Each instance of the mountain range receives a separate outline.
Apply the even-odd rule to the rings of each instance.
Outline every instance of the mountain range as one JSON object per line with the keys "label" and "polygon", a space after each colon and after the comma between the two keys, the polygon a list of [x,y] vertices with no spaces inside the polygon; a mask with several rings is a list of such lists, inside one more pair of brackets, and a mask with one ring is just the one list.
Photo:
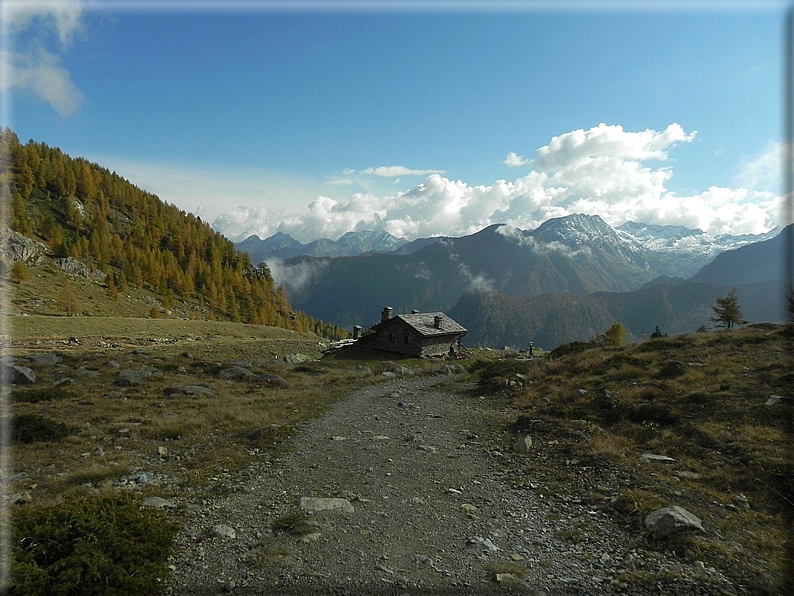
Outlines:
{"label": "mountain range", "polygon": [[[780,231],[776,228],[762,235],[731,235],[711,236],[702,230],[670,225],[643,224],[630,221],[611,229],[600,217],[575,214],[549,220],[533,231],[525,232],[515,229],[510,232],[515,235],[531,236],[546,243],[557,241],[572,247],[596,242],[602,246],[622,247],[623,253],[632,253],[632,258],[638,257],[661,275],[684,277],[692,275],[721,252],[773,237]],[[248,254],[252,262],[259,263],[274,259],[287,259],[298,256],[328,257],[351,256],[376,252],[400,254],[409,254],[428,245],[453,239],[449,237],[421,238],[411,241],[398,238],[384,231],[348,232],[335,241],[323,238],[304,244],[281,231],[263,240],[254,234],[235,245],[237,249]],[[503,234],[511,229],[504,225]]]}
{"label": "mountain range", "polygon": [[777,230],[758,236],[725,236],[713,238],[703,232],[675,226],[659,226],[630,222],[614,229],[598,216],[576,214],[547,221],[534,230],[524,231],[507,225],[493,225],[466,237],[416,240],[412,251],[406,243],[395,251],[361,253],[356,256],[318,257],[303,255],[282,260],[274,259],[267,261],[277,281],[283,285],[292,304],[313,316],[347,327],[375,324],[382,306],[389,305],[399,312],[444,310],[470,330],[466,343],[496,347],[539,342],[550,348],[569,341],[590,339],[618,319],[625,324],[633,338],[640,338],[657,324],[670,333],[690,332],[707,323],[714,299],[737,285],[746,318],[754,321],[783,319],[782,242]]}

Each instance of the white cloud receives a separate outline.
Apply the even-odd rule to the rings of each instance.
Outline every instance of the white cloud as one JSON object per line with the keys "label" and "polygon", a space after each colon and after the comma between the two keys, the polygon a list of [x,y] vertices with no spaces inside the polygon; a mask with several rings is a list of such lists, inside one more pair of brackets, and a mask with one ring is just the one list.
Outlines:
{"label": "white cloud", "polygon": [[762,152],[744,161],[741,165],[737,178],[738,183],[744,187],[755,190],[776,192],[780,188],[783,177],[782,166],[785,157],[784,152],[785,144],[778,142],[770,142]]}
{"label": "white cloud", "polygon": [[[548,219],[576,213],[598,214],[613,226],[629,220],[647,223],[672,224],[701,229],[713,235],[764,232],[779,224],[781,198],[760,183],[732,188],[714,186],[698,193],[680,196],[666,188],[674,170],[669,154],[676,145],[693,141],[695,132],[687,133],[679,124],[671,124],[661,131],[648,130],[637,132],[626,131],[621,127],[602,124],[587,130],[581,129],[555,137],[546,145],[536,150],[533,160],[527,160],[514,153],[509,154],[507,161],[528,167],[526,174],[513,181],[499,180],[489,185],[472,186],[461,180],[452,180],[434,171],[413,188],[393,193],[363,192],[347,197],[331,197],[321,194],[303,210],[279,221],[271,217],[268,224],[304,242],[321,237],[335,239],[347,232],[368,229],[384,230],[396,236],[408,239],[441,235],[461,235],[473,233],[491,224],[503,223],[526,230],[533,229]],[[746,176],[772,166],[771,149],[747,164],[743,171]],[[554,246],[544,246],[542,250],[561,250]]]}
{"label": "white cloud", "polygon": [[433,174],[443,174],[444,170],[426,170],[410,169],[403,166],[398,166],[381,166],[373,168],[370,167],[360,171],[361,174],[381,176],[382,177],[413,176],[419,176]]}
{"label": "white cloud", "polygon": [[507,156],[503,162],[506,165],[510,167],[517,167],[525,165],[529,163],[529,160],[527,160],[523,157],[511,151]]}
{"label": "white cloud", "polygon": [[80,0],[63,0],[53,1],[27,0],[23,2],[4,3],[2,10],[2,18],[9,25],[13,32],[18,32],[33,26],[37,21],[46,28],[54,27],[61,45],[67,45],[75,34],[83,31],[82,17],[85,3]]}
{"label": "white cloud", "polygon": [[0,53],[1,67],[5,75],[2,79],[2,91],[6,92],[13,88],[29,92],[46,102],[62,117],[70,116],[79,108],[83,100],[82,94],[72,82],[69,72],[61,66],[61,59],[41,49],[34,54],[28,54],[5,52]]}
{"label": "white cloud", "polygon": [[[47,48],[48,40],[46,33],[56,33],[59,51],[68,46],[76,34],[82,31],[83,2],[76,0],[45,1],[31,0],[27,2],[3,3],[2,8],[2,19],[7,25],[13,41],[10,45],[17,48],[13,51],[3,51],[0,55],[0,70],[2,74],[2,91],[7,92],[13,88],[31,93],[47,103],[63,118],[72,115],[82,105],[82,94],[72,81],[70,74],[62,65],[61,57]],[[35,29],[31,35],[25,36],[25,31]]]}

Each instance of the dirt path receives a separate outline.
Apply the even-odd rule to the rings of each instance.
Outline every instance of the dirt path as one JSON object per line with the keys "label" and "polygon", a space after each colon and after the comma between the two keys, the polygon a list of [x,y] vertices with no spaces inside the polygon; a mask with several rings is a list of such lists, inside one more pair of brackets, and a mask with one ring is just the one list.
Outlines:
{"label": "dirt path", "polygon": [[[188,524],[178,540],[180,551],[173,561],[174,573],[168,592],[179,596],[223,593],[291,595],[318,594],[493,594],[521,592],[535,594],[590,594],[633,593],[704,594],[735,593],[715,576],[706,583],[682,570],[675,558],[636,549],[637,538],[620,529],[608,515],[578,497],[584,489],[599,487],[599,480],[585,466],[564,472],[571,477],[571,494],[550,494],[531,474],[531,458],[546,457],[540,440],[527,455],[512,451],[516,437],[505,429],[515,418],[464,386],[435,376],[395,380],[358,390],[323,418],[307,424],[291,441],[291,448],[273,462],[262,456],[244,476],[218,476],[217,494],[188,505]],[[309,516],[318,528],[304,537],[272,531],[274,521],[299,512],[300,497],[342,498],[349,502],[353,511],[322,511]],[[634,578],[669,576],[676,580],[651,586],[632,584]],[[236,537],[217,536],[212,529],[221,524],[233,529]]]}

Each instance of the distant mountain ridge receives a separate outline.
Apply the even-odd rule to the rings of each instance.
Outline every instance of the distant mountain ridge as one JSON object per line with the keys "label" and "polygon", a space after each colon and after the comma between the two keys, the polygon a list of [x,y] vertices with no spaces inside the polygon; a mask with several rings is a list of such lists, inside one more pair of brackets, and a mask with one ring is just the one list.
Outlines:
{"label": "distant mountain ridge", "polygon": [[250,236],[235,246],[238,250],[248,253],[252,261],[258,263],[274,258],[281,259],[286,259],[298,256],[330,257],[341,256],[354,256],[370,252],[392,252],[407,244],[406,240],[399,239],[385,231],[368,231],[352,232],[346,233],[336,241],[325,239],[320,239],[304,244],[281,232],[275,234],[263,240],[255,235]]}
{"label": "distant mountain ridge", "polygon": [[[549,220],[534,230],[526,231],[498,223],[471,235],[458,238],[441,238],[409,252],[404,244],[397,252],[363,254],[353,257],[295,257],[271,266],[277,281],[283,284],[292,304],[314,316],[346,327],[375,324],[380,310],[387,304],[399,312],[442,310],[457,313],[456,320],[469,329],[482,329],[481,333],[470,333],[468,340],[496,347],[513,342],[517,328],[532,337],[533,329],[545,329],[543,337],[552,344],[597,328],[609,317],[626,316],[634,320],[632,332],[642,333],[640,318],[657,319],[651,326],[669,321],[677,331],[699,321],[697,328],[708,321],[709,312],[703,301],[712,302],[727,286],[771,283],[764,292],[753,291],[753,299],[759,301],[749,309],[758,316],[773,316],[779,305],[768,292],[779,285],[780,276],[756,267],[754,276],[741,276],[746,265],[731,265],[743,252],[720,247],[744,245],[748,251],[768,243],[768,250],[752,258],[780,263],[774,247],[782,245],[780,240],[752,241],[772,235],[711,238],[701,231],[671,226],[626,225],[616,230],[598,216],[580,214]],[[732,276],[716,275],[701,283],[683,284],[707,264],[718,250]],[[546,312],[546,322],[538,328],[537,312]],[[681,258],[674,248],[682,244],[687,249]],[[689,307],[686,296],[698,297]]]}
{"label": "distant mountain ridge", "polygon": [[[775,237],[779,232],[778,228],[760,235],[724,235],[713,237],[701,230],[672,225],[645,224],[629,221],[613,229],[598,215],[574,214],[564,217],[549,219],[533,230],[526,231],[502,224],[494,224],[506,235],[528,243],[535,241],[535,246],[567,247],[574,251],[597,247],[638,266],[652,271],[657,275],[686,278],[692,275],[722,252]],[[399,254],[410,254],[426,246],[456,239],[450,236],[421,238],[410,241],[398,238],[384,231],[347,232],[336,241],[323,238],[304,244],[281,231],[263,240],[253,234],[236,245],[236,249],[248,254],[254,264],[273,259],[288,259],[299,256],[328,257],[354,256],[375,252]]]}

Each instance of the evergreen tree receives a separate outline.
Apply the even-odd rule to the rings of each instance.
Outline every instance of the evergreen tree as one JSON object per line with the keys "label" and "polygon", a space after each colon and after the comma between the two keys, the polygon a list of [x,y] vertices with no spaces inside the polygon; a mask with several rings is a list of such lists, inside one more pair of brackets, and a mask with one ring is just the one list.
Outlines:
{"label": "evergreen tree", "polygon": [[724,298],[716,298],[716,305],[710,307],[714,313],[714,316],[710,317],[711,321],[716,323],[718,327],[724,327],[731,330],[735,325],[747,323],[744,319],[738,304],[738,292],[736,288],[732,288]]}
{"label": "evergreen tree", "polygon": [[620,322],[616,322],[605,331],[603,336],[603,340],[606,345],[618,347],[625,343],[627,334],[625,327]]}

